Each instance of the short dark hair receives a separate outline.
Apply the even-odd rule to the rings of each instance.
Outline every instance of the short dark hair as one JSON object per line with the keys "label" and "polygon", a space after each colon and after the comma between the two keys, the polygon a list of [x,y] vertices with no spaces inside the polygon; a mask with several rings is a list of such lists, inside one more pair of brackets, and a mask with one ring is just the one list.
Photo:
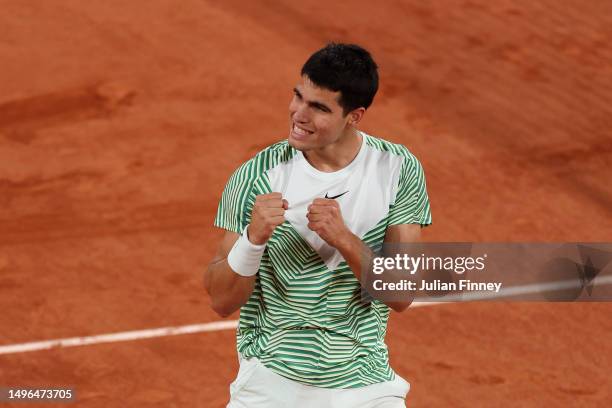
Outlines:
{"label": "short dark hair", "polygon": [[368,108],[371,104],[378,89],[378,77],[377,66],[369,52],[360,46],[353,44],[344,44],[332,42],[314,53],[306,62],[301,70],[301,76],[306,75],[315,85],[335,92],[340,91],[339,105],[343,108],[344,115],[357,108],[361,107]]}

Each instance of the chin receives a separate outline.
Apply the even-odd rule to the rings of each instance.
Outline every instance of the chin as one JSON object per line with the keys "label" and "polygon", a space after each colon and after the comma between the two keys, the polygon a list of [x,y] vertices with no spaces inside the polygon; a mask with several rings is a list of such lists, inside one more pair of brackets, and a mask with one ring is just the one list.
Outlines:
{"label": "chin", "polygon": [[306,151],[310,149],[311,147],[307,142],[295,139],[290,136],[288,138],[288,144],[295,149],[299,151]]}

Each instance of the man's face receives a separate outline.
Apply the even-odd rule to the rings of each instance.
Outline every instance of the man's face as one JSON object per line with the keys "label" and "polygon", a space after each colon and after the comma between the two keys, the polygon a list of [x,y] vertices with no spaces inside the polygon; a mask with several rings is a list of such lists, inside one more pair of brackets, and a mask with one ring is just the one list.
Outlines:
{"label": "man's face", "polygon": [[336,92],[316,86],[307,76],[303,76],[301,82],[296,85],[293,98],[289,106],[290,120],[290,132],[288,140],[291,146],[302,151],[322,148],[339,140],[346,130],[350,115],[343,116],[343,109],[339,104],[340,92]]}

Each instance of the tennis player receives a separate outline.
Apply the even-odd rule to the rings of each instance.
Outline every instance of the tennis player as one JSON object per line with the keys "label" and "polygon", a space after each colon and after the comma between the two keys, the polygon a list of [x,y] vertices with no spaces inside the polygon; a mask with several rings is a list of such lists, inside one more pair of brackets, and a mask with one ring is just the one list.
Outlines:
{"label": "tennis player", "polygon": [[226,230],[218,251],[205,273],[205,286],[211,298],[213,309],[223,317],[241,309],[236,343],[240,365],[236,380],[230,385],[229,408],[312,407],[404,407],[409,384],[391,369],[384,340],[390,308],[402,312],[411,301],[400,303],[362,300],[360,279],[363,263],[372,258],[372,249],[386,242],[400,243],[418,241],[422,227],[431,223],[430,208],[422,166],[406,147],[375,137],[357,129],[378,88],[377,66],[368,51],[357,45],[331,43],[312,55],[303,66],[289,106],[289,138],[271,145],[240,166],[229,179],[219,204],[214,226]]}

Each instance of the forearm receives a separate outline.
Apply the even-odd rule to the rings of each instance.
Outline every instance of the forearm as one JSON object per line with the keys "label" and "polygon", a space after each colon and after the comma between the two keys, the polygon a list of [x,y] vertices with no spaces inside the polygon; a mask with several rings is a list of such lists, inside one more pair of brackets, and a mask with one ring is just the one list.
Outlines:
{"label": "forearm", "polygon": [[222,259],[211,263],[205,273],[205,287],[212,301],[212,307],[215,312],[224,317],[229,315],[240,308],[249,299],[254,287],[256,276],[243,276],[239,275],[232,270],[227,262],[227,258]]}
{"label": "forearm", "polygon": [[275,228],[285,222],[284,214],[288,207],[288,202],[282,198],[282,194],[277,191],[272,193],[257,195],[251,213],[251,221],[241,234],[231,230],[226,231],[216,256],[209,265],[204,277],[204,285],[211,298],[213,310],[222,316],[226,316],[237,310],[247,302],[253,291],[262,256],[264,255],[267,242],[273,233]]}
{"label": "forearm", "polygon": [[374,256],[372,251],[357,235],[350,233],[347,236],[337,248],[344,258],[358,281],[362,282],[362,273],[363,269],[371,264]]}

